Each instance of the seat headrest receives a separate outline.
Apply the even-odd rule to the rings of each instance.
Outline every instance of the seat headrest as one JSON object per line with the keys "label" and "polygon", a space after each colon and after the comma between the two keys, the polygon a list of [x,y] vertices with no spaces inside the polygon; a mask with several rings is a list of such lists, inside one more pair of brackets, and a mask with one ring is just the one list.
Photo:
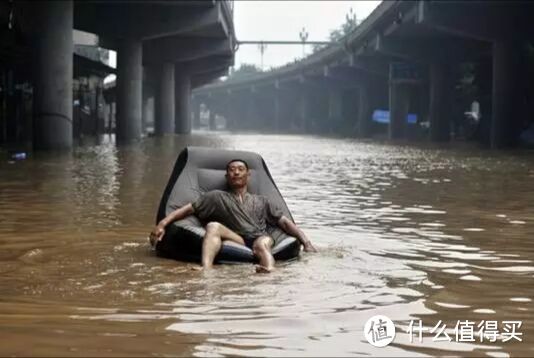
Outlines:
{"label": "seat headrest", "polygon": [[171,211],[188,203],[196,201],[203,193],[213,190],[223,190],[227,189],[225,174],[227,163],[233,159],[242,159],[246,161],[251,172],[251,177],[249,181],[248,191],[253,194],[265,195],[280,205],[286,215],[291,215],[272,178],[263,159],[258,153],[202,147],[187,147],[180,153],[162,198],[158,212],[158,222]]}

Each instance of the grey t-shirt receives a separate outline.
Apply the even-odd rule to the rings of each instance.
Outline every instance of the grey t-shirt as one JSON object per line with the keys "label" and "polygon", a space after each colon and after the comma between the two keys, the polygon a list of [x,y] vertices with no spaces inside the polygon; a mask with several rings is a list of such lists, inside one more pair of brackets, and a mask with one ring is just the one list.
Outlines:
{"label": "grey t-shirt", "polygon": [[241,203],[237,195],[230,192],[219,190],[213,190],[202,195],[196,202],[192,203],[196,215],[202,223],[213,221],[219,222],[248,240],[266,234],[268,224],[275,226],[283,214],[282,210],[277,206],[270,202],[268,198],[264,196],[246,193],[243,198],[243,203]]}

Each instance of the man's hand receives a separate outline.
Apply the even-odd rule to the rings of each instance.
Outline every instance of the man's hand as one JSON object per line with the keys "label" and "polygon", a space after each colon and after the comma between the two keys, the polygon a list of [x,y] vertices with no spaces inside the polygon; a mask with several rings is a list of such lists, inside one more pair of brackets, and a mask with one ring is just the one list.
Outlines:
{"label": "man's hand", "polygon": [[312,252],[316,253],[317,251],[317,250],[308,239],[303,245],[303,250],[306,252]]}
{"label": "man's hand", "polygon": [[160,241],[164,235],[165,234],[165,230],[163,226],[159,225],[157,225],[151,232],[149,237],[150,243],[153,247],[157,244],[156,243]]}
{"label": "man's hand", "polygon": [[303,231],[298,228],[290,219],[283,215],[278,221],[278,225],[282,230],[288,234],[298,239],[302,244],[305,252],[317,252],[317,249],[313,246],[311,242],[306,236]]}

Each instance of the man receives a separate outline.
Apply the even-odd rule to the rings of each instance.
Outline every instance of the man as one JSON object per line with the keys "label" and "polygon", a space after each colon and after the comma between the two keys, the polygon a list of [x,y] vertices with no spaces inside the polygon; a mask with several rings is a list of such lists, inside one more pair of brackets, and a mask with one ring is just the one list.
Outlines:
{"label": "man", "polygon": [[251,248],[260,261],[255,271],[267,273],[274,269],[274,260],[271,250],[275,240],[266,233],[267,224],[277,225],[289,235],[296,237],[302,244],[305,252],[316,252],[316,250],[304,233],[290,219],[283,215],[280,209],[268,201],[266,197],[247,193],[248,183],[251,173],[247,163],[240,159],[233,159],[226,166],[226,178],[229,191],[214,190],[206,193],[193,203],[189,203],[177,209],[160,221],[150,234],[150,241],[153,245],[162,238],[165,232],[165,227],[173,221],[182,219],[190,215],[195,214],[201,222],[207,222],[205,235],[203,239],[202,254],[201,260],[203,269],[208,269],[212,267],[214,259],[222,245],[222,241],[229,241],[237,245],[245,245]]}

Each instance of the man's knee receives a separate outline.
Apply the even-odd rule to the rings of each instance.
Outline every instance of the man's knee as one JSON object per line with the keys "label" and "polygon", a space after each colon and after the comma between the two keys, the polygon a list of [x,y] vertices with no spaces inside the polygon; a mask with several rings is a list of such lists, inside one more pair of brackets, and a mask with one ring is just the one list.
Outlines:
{"label": "man's knee", "polygon": [[264,251],[270,252],[273,245],[273,240],[271,237],[267,236],[261,236],[254,241],[252,249],[253,249],[254,254],[258,254],[260,252],[266,252]]}
{"label": "man's knee", "polygon": [[213,233],[217,232],[220,230],[221,226],[221,224],[217,222],[209,222],[206,226],[206,231]]}

